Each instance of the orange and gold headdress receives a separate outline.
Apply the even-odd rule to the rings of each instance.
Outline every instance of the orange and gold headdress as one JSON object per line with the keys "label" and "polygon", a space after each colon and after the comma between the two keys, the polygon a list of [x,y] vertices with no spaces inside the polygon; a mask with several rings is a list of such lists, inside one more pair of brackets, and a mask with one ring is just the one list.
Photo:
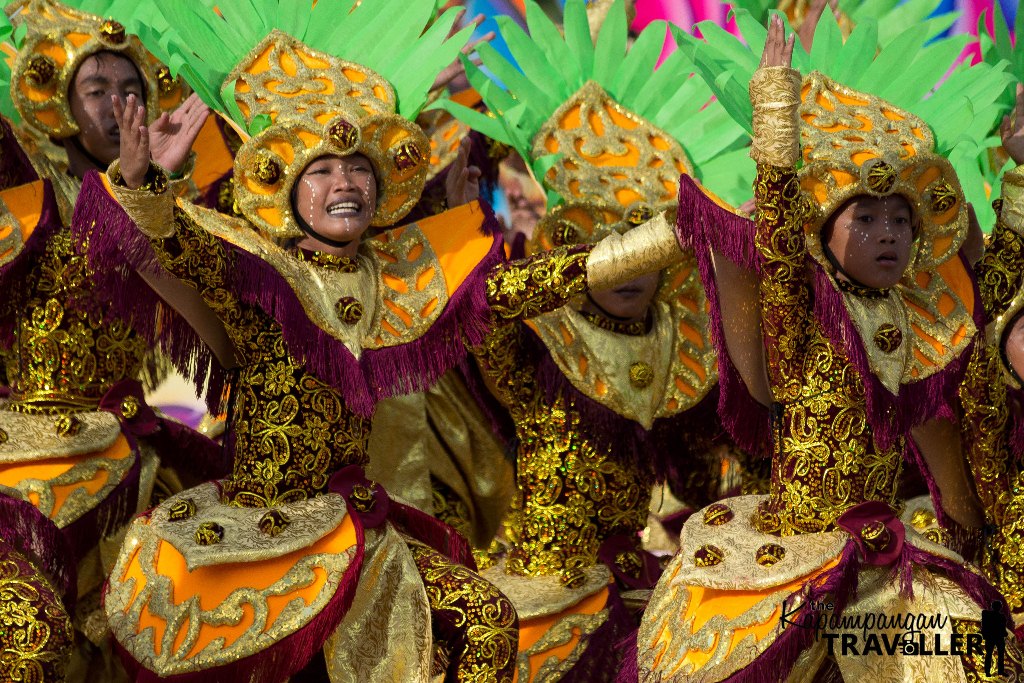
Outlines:
{"label": "orange and gold headdress", "polygon": [[622,0],[601,4],[601,26],[596,43],[592,40],[586,5],[580,0],[571,0],[565,5],[563,37],[536,4],[526,3],[531,36],[508,21],[500,28],[518,68],[487,45],[478,50],[493,78],[466,62],[467,73],[494,116],[490,117],[444,102],[444,106],[482,133],[515,148],[549,190],[549,211],[533,233],[532,250],[574,243],[595,242],[613,232],[622,233],[664,211],[674,221],[680,174],[696,175],[728,199],[741,201],[753,179],[753,166],[742,158],[742,129],[712,102],[711,93],[700,79],[690,78],[692,63],[678,50],[655,70],[666,29],[665,22],[654,22],[627,51],[627,12]]}
{"label": "orange and gold headdress", "polygon": [[180,64],[182,73],[204,100],[237,128],[244,141],[235,159],[235,201],[242,213],[268,237],[286,239],[303,235],[291,207],[291,192],[297,178],[308,164],[320,156],[361,153],[371,160],[378,180],[378,205],[372,224],[385,227],[401,219],[419,199],[429,169],[430,143],[414,121],[426,102],[434,78],[456,57],[469,32],[449,38],[455,14],[447,13],[434,21],[432,4],[390,0],[354,4],[351,0],[318,0],[305,12],[296,12],[293,4],[268,0],[202,0],[191,3],[147,3],[146,11],[134,14],[142,41],[170,64]]}
{"label": "orange and gold headdress", "polygon": [[6,11],[15,27],[26,26],[26,31],[12,69],[11,80],[11,94],[15,108],[27,125],[52,138],[65,139],[81,132],[70,109],[69,90],[77,70],[85,59],[100,52],[122,54],[134,63],[143,77],[148,118],[153,120],[163,111],[172,109],[182,102],[188,91],[180,80],[173,78],[168,68],[157,61],[135,36],[129,34],[124,25],[115,20],[84,12],[54,0],[23,0],[7,5]]}
{"label": "orange and gold headdress", "polygon": [[291,209],[291,194],[295,181],[309,163],[322,156],[360,153],[369,158],[375,169],[379,188],[378,205],[372,224],[379,226],[391,225],[407,213],[418,200],[427,176],[429,143],[419,126],[397,114],[394,90],[388,82],[368,68],[312,50],[294,38],[276,30],[266,37],[226,80],[225,89],[233,88],[235,100],[247,124],[259,116],[266,116],[271,124],[245,142],[238,151],[234,166],[236,202],[240,210],[266,234],[279,238],[296,237],[302,234]]}
{"label": "orange and gold headdress", "polygon": [[814,237],[807,240],[807,250],[827,271],[832,269],[823,251],[820,232],[827,219],[848,200],[857,195],[883,196],[900,195],[910,204],[917,222],[916,253],[910,264],[914,273],[929,272],[956,255],[967,235],[968,210],[956,173],[948,160],[935,152],[934,135],[923,120],[880,99],[835,82],[817,71],[804,78],[801,94],[800,133],[804,164],[800,171],[801,186],[818,209],[805,228]]}

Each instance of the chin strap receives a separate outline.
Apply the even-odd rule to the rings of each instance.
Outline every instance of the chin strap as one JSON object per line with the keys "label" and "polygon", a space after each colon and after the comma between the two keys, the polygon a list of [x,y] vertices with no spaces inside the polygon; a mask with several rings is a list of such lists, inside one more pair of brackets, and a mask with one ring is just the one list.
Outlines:
{"label": "chin strap", "polygon": [[877,289],[863,284],[850,275],[840,264],[827,243],[823,241],[822,246],[824,255],[829,264],[835,269],[836,273],[841,275],[848,280],[850,284],[854,285],[855,287],[867,290],[873,290]]}
{"label": "chin strap", "polygon": [[76,135],[65,140],[70,142],[80,154],[86,158],[88,162],[92,164],[100,173],[104,172],[110,164],[105,164],[87,150],[85,148],[81,143]]}

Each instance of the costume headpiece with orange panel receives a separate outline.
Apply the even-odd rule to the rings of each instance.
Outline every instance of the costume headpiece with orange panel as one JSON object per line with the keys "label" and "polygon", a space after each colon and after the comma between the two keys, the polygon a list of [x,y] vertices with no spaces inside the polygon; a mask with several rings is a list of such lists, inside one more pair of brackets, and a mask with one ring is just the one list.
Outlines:
{"label": "costume headpiece with orange panel", "polygon": [[140,21],[139,34],[149,48],[178,68],[205,101],[238,129],[244,141],[234,161],[235,201],[241,212],[269,238],[286,239],[304,235],[291,210],[291,196],[295,181],[308,164],[320,156],[362,153],[373,163],[378,182],[378,204],[372,225],[387,226],[400,221],[419,199],[429,168],[430,143],[414,120],[427,101],[433,78],[456,58],[468,32],[448,37],[455,18],[451,11],[435,19],[432,4],[389,0],[353,4],[352,0],[318,0],[307,12],[297,12],[291,4],[268,0],[205,0],[195,3],[153,3],[152,10],[162,13],[162,22]]}
{"label": "costume headpiece with orange panel", "polygon": [[628,49],[627,12],[622,0],[606,4],[597,41],[593,42],[585,2],[570,0],[565,7],[563,36],[534,2],[526,2],[529,36],[514,21],[499,22],[500,32],[518,66],[514,66],[489,45],[478,49],[490,76],[466,62],[468,76],[495,117],[490,117],[446,101],[440,104],[487,136],[514,147],[549,191],[549,213],[536,229],[533,249],[544,249],[563,244],[595,242],[612,232],[621,233],[665,211],[673,221],[680,174],[693,175],[728,201],[741,202],[748,196],[754,167],[743,160],[743,130],[712,100],[710,91],[700,79],[690,78],[693,68],[687,56],[678,50],[656,68],[666,30],[665,22],[653,22]]}
{"label": "costume headpiece with orange panel", "polygon": [[[169,69],[158,61],[124,25],[110,16],[126,16],[115,7],[126,5],[122,0],[60,3],[55,0],[21,0],[8,5],[5,10],[14,26],[25,32],[12,68],[11,81],[11,96],[14,106],[24,123],[41,133],[55,139],[65,139],[76,135],[81,131],[70,109],[69,90],[79,66],[89,57],[101,52],[120,54],[130,59],[139,71],[144,83],[144,94],[149,120],[153,120],[162,112],[176,108],[190,92],[182,82],[172,76]],[[99,14],[78,10],[75,5],[87,5]]]}

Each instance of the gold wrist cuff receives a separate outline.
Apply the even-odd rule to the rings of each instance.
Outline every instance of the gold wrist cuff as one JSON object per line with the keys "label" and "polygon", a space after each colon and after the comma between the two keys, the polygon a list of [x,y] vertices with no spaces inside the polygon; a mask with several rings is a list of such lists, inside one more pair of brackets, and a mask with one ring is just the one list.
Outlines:
{"label": "gold wrist cuff", "polygon": [[1005,173],[1002,180],[1002,200],[1001,219],[1006,227],[1021,235],[1024,235],[1024,165],[1015,168]]}
{"label": "gold wrist cuff", "polygon": [[753,106],[753,137],[750,155],[756,162],[781,167],[794,167],[799,159],[799,129],[798,110],[800,103],[801,76],[799,72],[788,67],[761,67],[754,73],[749,86],[750,99]]}
{"label": "gold wrist cuff", "polygon": [[681,260],[682,254],[674,229],[662,213],[649,221],[623,234],[612,234],[598,242],[591,251],[586,262],[588,288],[599,291],[612,288],[645,274],[661,270]]}
{"label": "gold wrist cuff", "polygon": [[124,185],[118,158],[108,168],[107,174],[110,181],[109,186],[115,198],[143,234],[152,239],[165,239],[174,236],[174,199],[172,193],[166,192],[168,181],[162,169],[153,164],[146,177],[146,181],[139,189],[131,190]]}

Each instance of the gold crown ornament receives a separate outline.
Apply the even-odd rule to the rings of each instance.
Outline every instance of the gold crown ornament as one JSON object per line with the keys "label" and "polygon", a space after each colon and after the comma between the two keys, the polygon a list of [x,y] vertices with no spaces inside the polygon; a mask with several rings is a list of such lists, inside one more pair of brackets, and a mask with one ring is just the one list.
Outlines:
{"label": "gold crown ornament", "polygon": [[396,96],[391,84],[371,69],[312,49],[296,39],[276,29],[258,44],[225,80],[223,91],[233,88],[234,98],[247,124],[264,115],[271,124],[241,144],[234,165],[236,203],[243,214],[267,235],[280,240],[303,236],[292,210],[292,191],[296,181],[308,164],[322,156],[364,154],[377,172],[378,204],[371,223],[375,226],[389,226],[403,218],[419,199],[429,170],[430,144],[421,127],[396,113]]}
{"label": "gold crown ornament", "polygon": [[53,0],[22,0],[8,5],[5,9],[15,27],[25,24],[27,31],[12,68],[11,95],[17,111],[28,125],[51,138],[63,139],[78,135],[80,129],[70,109],[69,91],[79,66],[91,56],[101,52],[108,52],[125,56],[137,67],[144,82],[147,119],[152,122],[161,112],[177,107],[190,92],[181,80],[172,76],[168,68],[159,63],[119,21],[83,12]]}

